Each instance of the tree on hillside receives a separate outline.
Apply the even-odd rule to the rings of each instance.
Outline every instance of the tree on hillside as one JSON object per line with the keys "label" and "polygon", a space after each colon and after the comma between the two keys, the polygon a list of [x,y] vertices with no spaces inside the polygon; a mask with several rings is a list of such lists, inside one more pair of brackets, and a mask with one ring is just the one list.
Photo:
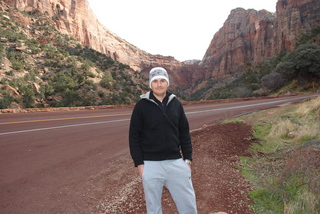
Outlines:
{"label": "tree on hillside", "polygon": [[282,73],[290,77],[297,77],[301,79],[308,79],[313,77],[316,76],[320,77],[320,47],[317,45],[312,43],[309,43],[301,45],[293,51],[287,54],[287,55],[281,63],[279,63],[276,69],[276,72]]}

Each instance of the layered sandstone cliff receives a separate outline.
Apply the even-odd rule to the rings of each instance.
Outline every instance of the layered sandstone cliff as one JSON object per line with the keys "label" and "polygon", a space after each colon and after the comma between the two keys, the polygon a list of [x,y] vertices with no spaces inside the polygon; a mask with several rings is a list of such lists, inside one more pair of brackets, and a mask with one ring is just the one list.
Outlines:
{"label": "layered sandstone cliff", "polygon": [[310,33],[313,28],[320,25],[320,0],[278,0],[276,8],[276,14],[277,18],[274,24],[274,33],[273,31],[274,43],[272,49],[272,55],[278,54],[282,50],[293,50],[296,42],[296,36],[300,34],[301,32],[306,33]]}
{"label": "layered sandstone cliff", "polygon": [[320,24],[320,0],[278,0],[276,8],[276,14],[263,10],[257,11],[251,9],[247,10],[240,8],[232,10],[223,26],[214,36],[201,62],[201,67],[205,69],[207,78],[224,78],[230,76],[235,73],[243,71],[246,63],[257,63],[278,54],[283,50],[292,51],[296,42],[296,37],[300,32],[309,33],[314,28]]}
{"label": "layered sandstone cliff", "polygon": [[214,36],[205,54],[201,64],[207,70],[206,77],[222,78],[232,74],[241,70],[247,62],[262,60],[267,57],[271,57],[271,40],[273,29],[273,24],[275,19],[275,15],[265,10],[258,11],[254,10],[247,10],[240,8],[238,8],[231,11],[231,12],[223,26]]}
{"label": "layered sandstone cliff", "polygon": [[[28,11],[37,10],[48,15],[55,23],[58,30],[75,38],[84,45],[106,54],[115,60],[130,65],[130,67],[141,72],[147,76],[151,67],[158,66],[163,66],[170,72],[171,81],[170,82],[172,86],[187,85],[193,85],[196,81],[209,79],[224,78],[230,76],[235,73],[241,72],[247,63],[256,63],[276,55],[282,50],[291,50],[294,48],[296,35],[302,32],[310,32],[310,30],[320,24],[320,0],[278,0],[275,14],[264,10],[257,11],[252,9],[247,10],[240,8],[233,9],[224,24],[214,36],[200,64],[198,63],[182,63],[170,56],[152,55],[142,50],[119,37],[101,24],[94,14],[86,0],[48,0],[44,1],[34,0],[1,0],[5,5],[16,8],[22,11]],[[18,19],[23,25],[28,25],[28,20],[24,20],[23,17],[11,17]]]}
{"label": "layered sandstone cliff", "polygon": [[[115,60],[128,65],[135,70],[141,71],[150,70],[150,66],[163,66],[171,70],[179,70],[184,64],[169,56],[152,55],[142,50],[119,37],[101,24],[94,14],[86,0],[48,0],[44,1],[34,0],[3,0],[4,3],[10,7],[15,8],[21,11],[31,11],[36,10],[46,14],[53,19],[58,30],[63,33],[73,37],[83,44],[109,56]],[[172,84],[174,85],[184,81],[184,78],[181,79],[179,75],[173,75],[172,80]],[[11,17],[17,19],[21,22],[23,18],[15,17]],[[27,21],[22,24],[28,25]]]}

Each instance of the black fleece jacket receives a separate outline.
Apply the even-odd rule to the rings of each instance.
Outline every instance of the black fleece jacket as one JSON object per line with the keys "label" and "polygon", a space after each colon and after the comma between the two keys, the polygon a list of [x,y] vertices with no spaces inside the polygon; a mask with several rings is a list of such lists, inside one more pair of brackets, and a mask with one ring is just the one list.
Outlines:
{"label": "black fleece jacket", "polygon": [[182,105],[178,99],[174,95],[167,92],[166,96],[162,103],[156,99],[151,91],[141,96],[141,100],[137,102],[132,113],[129,132],[129,139],[130,153],[134,162],[135,166],[137,166],[144,163],[144,160],[149,160],[156,161],[182,158],[192,160],[192,145],[189,130],[189,125]]}

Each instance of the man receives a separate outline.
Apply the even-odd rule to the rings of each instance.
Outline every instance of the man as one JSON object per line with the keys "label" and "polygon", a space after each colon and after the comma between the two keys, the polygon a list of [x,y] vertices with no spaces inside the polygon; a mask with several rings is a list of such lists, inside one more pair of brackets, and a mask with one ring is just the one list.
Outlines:
{"label": "man", "polygon": [[160,67],[156,67],[150,70],[149,79],[149,85],[152,90],[141,96],[141,98],[135,105],[131,118],[129,134],[129,139],[130,153],[135,165],[138,169],[138,173],[142,180],[145,195],[147,210],[147,214],[162,214],[161,202],[163,187],[164,186],[168,189],[173,199],[180,214],[196,214],[197,212],[195,195],[191,179],[192,145],[189,130],[189,125],[182,105],[175,95],[167,92],[169,84],[169,78],[166,70]]}

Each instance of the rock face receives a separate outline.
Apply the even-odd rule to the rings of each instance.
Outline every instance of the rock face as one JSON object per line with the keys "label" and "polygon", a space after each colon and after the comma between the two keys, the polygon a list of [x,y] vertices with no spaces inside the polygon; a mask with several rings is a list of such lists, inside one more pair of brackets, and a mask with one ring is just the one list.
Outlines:
{"label": "rock face", "polygon": [[305,32],[310,33],[311,29],[320,24],[320,0],[278,0],[276,8],[276,14],[263,10],[258,11],[250,9],[246,10],[239,8],[232,10],[223,26],[214,36],[201,62],[200,66],[206,70],[206,78],[224,78],[238,72],[242,71],[246,63],[256,63],[276,55],[282,50],[286,50],[290,51],[294,49],[296,36],[301,32]]}
{"label": "rock face", "polygon": [[278,54],[282,50],[291,50],[294,48],[296,35],[299,35],[300,32],[305,32],[310,33],[313,28],[320,25],[320,0],[278,0],[276,8],[276,13],[277,19],[275,20],[273,36],[274,38],[274,42],[272,48],[273,51],[272,54]]}
{"label": "rock face", "polygon": [[43,13],[45,13],[53,19],[59,31],[75,38],[83,44],[105,54],[118,61],[130,65],[134,70],[139,70],[144,66],[155,60],[156,60],[158,64],[172,64],[176,66],[180,66],[183,64],[172,57],[154,56],[146,52],[141,50],[137,47],[122,39],[101,24],[96,17],[88,4],[87,0],[48,0],[44,1],[32,0],[4,0],[4,3],[19,10],[31,11],[36,9]]}
{"label": "rock face", "polygon": [[[264,60],[280,53],[281,50],[291,50],[294,48],[296,35],[300,32],[310,32],[310,30],[320,24],[320,0],[278,0],[276,7],[276,14],[263,10],[258,11],[251,9],[247,10],[240,8],[233,9],[222,27],[214,36],[201,62],[180,62],[169,56],[152,55],[144,51],[122,39],[108,29],[100,23],[94,14],[86,0],[1,0],[4,4],[10,7],[14,7],[22,11],[30,11],[37,10],[50,16],[54,21],[58,30],[75,38],[83,44],[105,54],[118,61],[128,65],[132,68],[141,72],[147,76],[151,67],[157,66],[161,66],[167,69],[170,74],[170,82],[173,87],[181,85],[193,85],[196,81],[201,80],[223,78],[228,77],[235,73],[242,71],[247,62],[254,63]],[[20,17],[21,24],[28,25],[27,20]]]}
{"label": "rock face", "polygon": [[275,18],[274,14],[264,10],[258,11],[250,9],[249,11],[241,8],[238,8],[231,11],[231,12],[223,26],[214,36],[200,65],[206,69],[206,77],[223,78],[234,73],[241,71],[246,62],[259,61],[271,56],[271,40],[273,29],[273,25]]}

